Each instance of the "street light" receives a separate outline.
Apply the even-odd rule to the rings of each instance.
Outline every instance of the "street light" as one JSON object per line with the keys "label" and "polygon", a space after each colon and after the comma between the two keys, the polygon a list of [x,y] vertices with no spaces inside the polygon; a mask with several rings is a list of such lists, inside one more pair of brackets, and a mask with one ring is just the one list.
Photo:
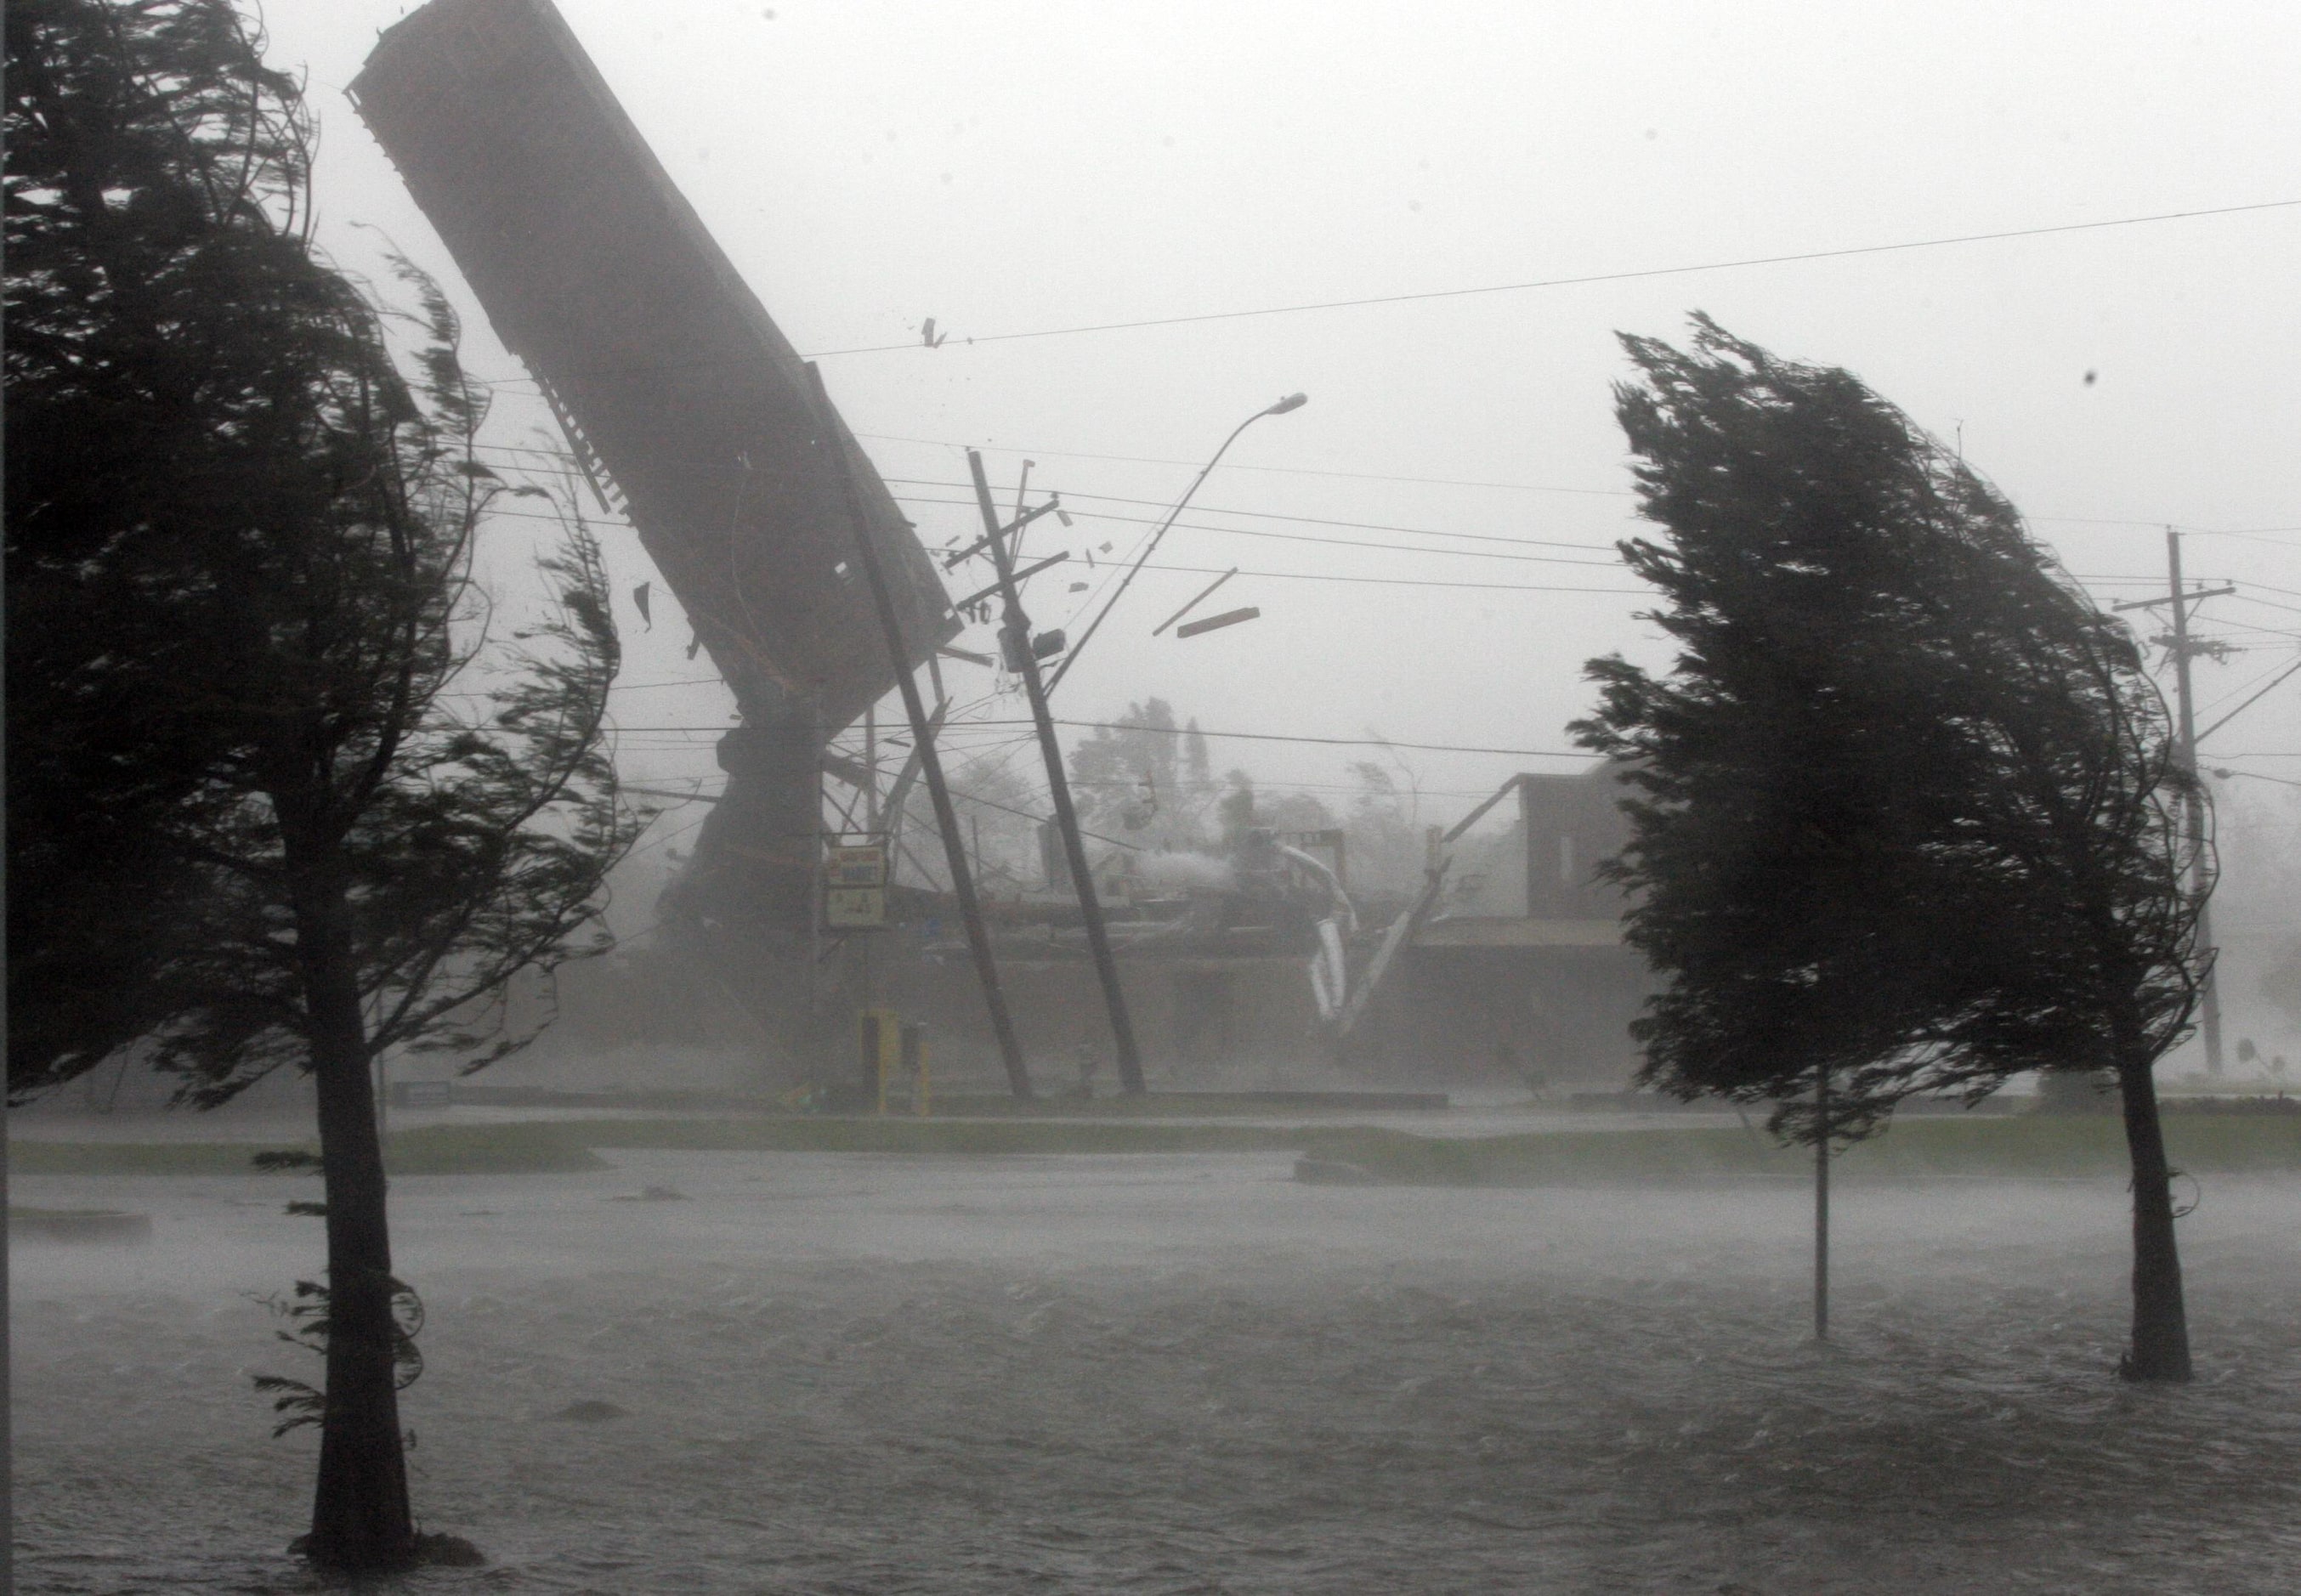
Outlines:
{"label": "street light", "polygon": [[2252,773],[2216,767],[2210,772],[2216,779],[2226,781],[2235,778],[2248,779],[2301,788],[2301,781]]}
{"label": "street light", "polygon": [[1075,643],[1072,644],[1045,685],[1045,691],[1051,693],[1153,553],[1197,490],[1241,434],[1255,422],[1265,416],[1284,414],[1301,407],[1308,403],[1306,394],[1297,392],[1286,396],[1243,420],[1223,442],[1153,534],[1142,553],[1128,569],[1116,590]]}

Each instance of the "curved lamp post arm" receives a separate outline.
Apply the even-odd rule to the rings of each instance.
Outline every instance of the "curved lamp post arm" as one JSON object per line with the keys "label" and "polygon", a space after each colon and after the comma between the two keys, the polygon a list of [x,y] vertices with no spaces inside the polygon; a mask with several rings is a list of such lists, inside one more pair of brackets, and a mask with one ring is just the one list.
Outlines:
{"label": "curved lamp post arm", "polygon": [[1050,694],[1060,681],[1174,524],[1197,490],[1238,437],[1251,424],[1265,416],[1286,414],[1307,404],[1307,396],[1298,391],[1247,417],[1227,437],[1152,535],[1142,553],[1129,567],[1117,589],[1077,641],[1070,646],[1044,686]]}

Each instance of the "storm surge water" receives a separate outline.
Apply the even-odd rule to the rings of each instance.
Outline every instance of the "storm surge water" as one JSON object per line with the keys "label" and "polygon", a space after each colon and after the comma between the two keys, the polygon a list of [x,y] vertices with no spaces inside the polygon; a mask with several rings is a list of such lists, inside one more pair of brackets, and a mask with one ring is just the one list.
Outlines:
{"label": "storm surge water", "polygon": [[[2132,1389],[2113,1375],[2125,1324],[2121,1195],[2113,1182],[1851,1189],[1841,1201],[1839,1341],[1824,1352],[1803,1341],[1803,1194],[1788,1185],[1481,1191],[1297,1186],[1275,1156],[933,1159],[826,1155],[631,1154],[597,1175],[403,1178],[393,1191],[403,1269],[427,1295],[429,1374],[406,1397],[425,1527],[470,1536],[491,1566],[411,1576],[417,1592],[2228,1592],[2301,1588],[2301,1187],[2224,1179],[2184,1228],[2202,1378],[2192,1388]],[[278,1184],[223,1180],[24,1180],[26,1201],[135,1203],[158,1221],[145,1248],[22,1248],[17,1260],[20,1570],[27,1592],[294,1592],[311,1583],[280,1550],[305,1511],[307,1442],[271,1441],[245,1375],[292,1361],[247,1292],[275,1290],[311,1264],[311,1224],[278,1214]],[[691,1201],[617,1202],[652,1185]]]}

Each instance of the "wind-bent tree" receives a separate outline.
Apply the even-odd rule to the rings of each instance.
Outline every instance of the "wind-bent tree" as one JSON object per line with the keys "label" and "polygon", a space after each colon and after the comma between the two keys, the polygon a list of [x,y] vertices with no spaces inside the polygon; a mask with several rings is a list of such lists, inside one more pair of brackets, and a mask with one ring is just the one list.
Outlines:
{"label": "wind-bent tree", "polygon": [[[2190,1358],[2153,1065],[2188,1032],[2200,987],[2196,909],[2183,872],[2202,843],[2182,823],[2194,786],[2135,639],[2066,578],[1998,492],[1848,372],[1782,361],[1697,317],[1691,351],[1626,337],[1639,379],[1615,392],[1644,514],[1668,535],[1622,543],[1624,557],[1667,601],[1652,618],[1678,646],[1674,669],[1659,678],[1616,656],[1591,663],[1601,706],[1575,730],[1584,744],[1627,763],[1632,839],[1609,872],[1635,896],[1626,933],[1666,982],[1638,1023],[1645,1082],[1675,1093],[1776,1103],[1776,1128],[1801,1137],[1863,1134],[1912,1091],[1953,1090],[1982,1096],[2019,1070],[2109,1072],[2120,1086],[2133,1173],[2133,1331],[2123,1372],[2138,1379],[2186,1379]],[[1815,1124],[1809,1096],[1826,1080],[1835,1102],[1827,1128]]]}
{"label": "wind-bent tree", "polygon": [[[540,566],[548,595],[540,620],[494,643],[472,571],[474,537],[503,486],[473,455],[485,398],[456,363],[455,318],[429,280],[403,267],[423,305],[414,377],[402,373],[380,313],[305,236],[310,123],[296,82],[263,66],[260,36],[230,0],[28,0],[7,13],[10,798],[34,800],[10,831],[11,855],[64,875],[124,836],[156,891],[147,902],[117,873],[12,926],[33,1006],[56,1018],[39,1052],[11,1057],[12,1092],[54,1083],[132,1040],[207,1106],[285,1066],[315,1078],[328,1273],[315,1296],[326,1390],[311,1394],[322,1444],[309,1554],[351,1569],[401,1566],[416,1557],[394,1380],[406,1341],[399,1324],[371,1067],[390,1048],[455,1048],[481,1065],[519,1044],[491,1000],[518,970],[550,967],[604,940],[584,931],[636,823],[618,804],[601,726],[619,655],[597,548],[579,525]],[[117,1024],[73,1017],[94,982],[133,976]],[[113,923],[134,934],[116,954],[102,946]]]}
{"label": "wind-bent tree", "polygon": [[201,885],[198,870],[166,841],[217,748],[201,723],[146,711],[199,645],[174,633],[168,606],[149,600],[171,554],[155,520],[227,499],[247,455],[222,406],[258,380],[262,343],[242,333],[264,310],[236,289],[298,248],[297,199],[276,164],[246,160],[245,149],[296,136],[277,116],[290,83],[263,77],[234,16],[218,6],[108,6],[86,0],[30,0],[6,9],[6,638],[9,696],[9,1070],[16,1092],[71,1078],[164,1020],[173,1001],[156,976]]}

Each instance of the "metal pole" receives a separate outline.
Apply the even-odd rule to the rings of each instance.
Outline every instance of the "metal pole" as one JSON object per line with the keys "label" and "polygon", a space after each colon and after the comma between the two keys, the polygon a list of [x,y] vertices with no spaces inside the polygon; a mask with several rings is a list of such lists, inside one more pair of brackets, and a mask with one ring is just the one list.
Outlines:
{"label": "metal pole", "polygon": [[1238,572],[1239,568],[1234,567],[1218,577],[1152,631],[1152,637],[1159,636],[1192,610]]}
{"label": "metal pole", "polygon": [[1819,1343],[1828,1340],[1829,1145],[1829,1113],[1828,1073],[1826,1065],[1818,1071],[1815,1186],[1815,1231],[1813,1314],[1815,1339]]}
{"label": "metal pole", "polygon": [[1103,991],[1115,1045],[1122,1092],[1142,1096],[1146,1089],[1135,1039],[1087,859],[1046,695],[1013,573],[1013,557],[999,522],[979,452],[969,449],[970,468],[991,554],[1000,578],[1004,605],[1002,635],[1024,681],[1045,765],[1051,799],[1084,919],[1088,943]]}
{"label": "metal pole", "polygon": [[808,954],[806,1049],[808,1068],[824,1081],[835,1080],[836,1042],[825,1035],[823,965],[827,955],[823,946],[825,898],[824,861],[822,815],[824,800],[824,781],[819,760],[825,740],[822,733],[819,701],[810,699],[812,745],[816,749],[817,769],[814,781],[813,828],[807,845],[807,859],[810,874],[808,889]]}
{"label": "metal pole", "polygon": [[2219,1075],[2223,1068],[2222,1032],[2209,893],[2205,879],[2204,803],[2198,781],[2188,621],[2188,597],[2184,590],[2180,533],[2167,528],[2171,625],[2176,669],[2180,757],[2191,783],[2185,806],[2196,856],[2192,865],[2192,883],[2196,903],[2197,942],[2208,959],[2201,990],[2201,1024],[2208,1074]]}
{"label": "metal pole", "polygon": [[928,784],[951,876],[952,891],[964,922],[983,992],[1013,1095],[1026,1100],[1033,1096],[1024,1057],[1006,1002],[986,926],[983,923],[956,815],[944,778],[933,735],[911,667],[905,658],[898,618],[875,547],[872,545],[852,470],[817,368],[810,363],[807,367],[817,400],[825,444],[833,451],[860,561],[874,598],[913,736],[915,750]]}

